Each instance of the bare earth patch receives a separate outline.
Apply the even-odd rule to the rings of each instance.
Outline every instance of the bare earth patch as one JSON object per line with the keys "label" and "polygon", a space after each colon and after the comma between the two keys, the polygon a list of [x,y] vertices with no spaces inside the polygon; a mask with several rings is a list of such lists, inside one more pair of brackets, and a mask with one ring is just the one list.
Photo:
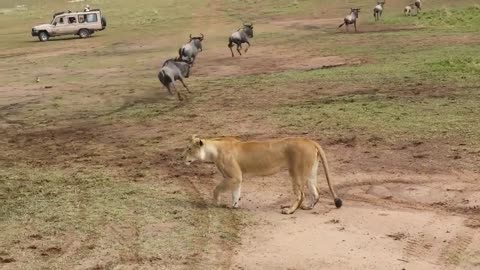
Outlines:
{"label": "bare earth patch", "polygon": [[[309,70],[336,67],[348,65],[358,65],[363,62],[358,59],[348,59],[338,56],[315,56],[303,55],[297,52],[272,48],[260,48],[253,45],[247,53],[242,50],[242,56],[238,56],[237,52],[234,47],[235,57],[220,57],[213,55],[207,55],[211,52],[205,52],[205,57],[200,58],[198,64],[202,68],[193,68],[192,73],[198,76],[220,77],[229,76],[234,76],[240,74],[245,75],[266,74],[291,70]],[[280,55],[283,57],[278,57]]]}

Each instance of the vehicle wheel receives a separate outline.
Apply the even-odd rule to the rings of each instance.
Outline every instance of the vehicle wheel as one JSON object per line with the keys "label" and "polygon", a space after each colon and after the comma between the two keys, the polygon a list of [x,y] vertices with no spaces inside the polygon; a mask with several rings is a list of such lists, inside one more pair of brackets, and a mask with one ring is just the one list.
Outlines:
{"label": "vehicle wheel", "polygon": [[105,17],[101,17],[102,29],[105,29],[107,25],[106,18]]}
{"label": "vehicle wheel", "polygon": [[90,31],[86,29],[80,29],[78,33],[78,34],[80,37],[81,38],[88,38],[90,35]]}
{"label": "vehicle wheel", "polygon": [[40,31],[38,37],[41,42],[43,42],[48,41],[49,37],[48,33],[45,31]]}

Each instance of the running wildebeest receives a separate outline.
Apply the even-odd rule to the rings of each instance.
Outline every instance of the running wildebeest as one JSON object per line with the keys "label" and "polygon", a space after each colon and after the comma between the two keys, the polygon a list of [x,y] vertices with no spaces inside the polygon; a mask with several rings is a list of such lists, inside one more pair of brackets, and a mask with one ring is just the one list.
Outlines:
{"label": "running wildebeest", "polygon": [[190,94],[191,92],[186,85],[183,80],[183,78],[188,78],[190,71],[190,64],[183,60],[176,58],[172,59],[169,59],[165,61],[159,73],[158,74],[158,78],[160,81],[167,89],[170,94],[173,95],[172,88],[176,91],[179,100],[183,100],[182,96],[173,83],[177,80],[180,80],[183,85]]}
{"label": "running wildebeest", "polygon": [[203,38],[204,40],[204,35],[202,34],[198,37],[194,37],[190,34],[189,38],[190,38],[189,42],[183,45],[179,50],[179,59],[184,60],[188,62],[193,65],[197,56],[198,52],[203,51],[202,44]]}
{"label": "running wildebeest", "polygon": [[242,56],[240,49],[242,48],[241,44],[246,42],[249,46],[245,49],[245,53],[247,52],[250,46],[249,39],[249,38],[253,38],[253,23],[248,24],[244,23],[243,28],[238,29],[236,32],[232,33],[232,34],[229,38],[229,42],[228,47],[230,48],[232,55],[234,58],[234,54],[232,48],[234,43],[236,44],[238,53]]}
{"label": "running wildebeest", "polygon": [[421,10],[421,0],[415,0],[415,3],[414,3],[417,8],[417,12],[418,14],[419,10]]}
{"label": "running wildebeest", "polygon": [[377,4],[374,9],[373,11],[373,15],[375,19],[375,21],[381,20],[380,19],[380,18],[383,12],[383,7],[385,3],[385,1],[383,2],[377,2]]}
{"label": "running wildebeest", "polygon": [[342,27],[344,25],[346,26],[346,30],[348,33],[348,25],[350,24],[354,24],[355,30],[355,32],[357,32],[356,21],[359,16],[358,14],[360,11],[360,9],[358,8],[351,8],[351,14],[347,16],[344,18],[344,22],[340,25],[339,26],[338,28]]}
{"label": "running wildebeest", "polygon": [[411,5],[407,5],[404,9],[404,15],[407,16],[411,16],[412,11],[414,4],[409,4]]}

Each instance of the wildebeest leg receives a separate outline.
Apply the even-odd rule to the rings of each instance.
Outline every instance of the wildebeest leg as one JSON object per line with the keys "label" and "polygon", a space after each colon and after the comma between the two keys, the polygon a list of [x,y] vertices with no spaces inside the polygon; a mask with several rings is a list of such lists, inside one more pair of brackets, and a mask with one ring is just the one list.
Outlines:
{"label": "wildebeest leg", "polygon": [[237,44],[237,50],[240,55],[242,55],[241,52],[240,47],[241,49],[241,43],[239,44]]}
{"label": "wildebeest leg", "polygon": [[354,23],[355,32],[357,32],[356,21]]}
{"label": "wildebeest leg", "polygon": [[178,99],[180,100],[178,101],[183,101],[183,99],[179,91],[176,91]]}
{"label": "wildebeest leg", "polygon": [[192,93],[184,82],[182,78],[179,78],[179,79],[185,88],[189,93]]}
{"label": "wildebeest leg", "polygon": [[179,100],[182,101],[183,101],[183,99],[180,92],[178,90],[172,82],[171,85],[175,91]]}
{"label": "wildebeest leg", "polygon": [[171,83],[168,83],[165,85],[170,95],[173,95],[173,92],[171,90]]}
{"label": "wildebeest leg", "polygon": [[247,45],[248,45],[246,49],[245,50],[245,54],[247,52],[250,46],[250,45],[249,41],[246,41]]}
{"label": "wildebeest leg", "polygon": [[233,44],[231,40],[230,39],[228,46],[231,51],[232,57],[234,57],[234,53],[232,48],[233,46]]}

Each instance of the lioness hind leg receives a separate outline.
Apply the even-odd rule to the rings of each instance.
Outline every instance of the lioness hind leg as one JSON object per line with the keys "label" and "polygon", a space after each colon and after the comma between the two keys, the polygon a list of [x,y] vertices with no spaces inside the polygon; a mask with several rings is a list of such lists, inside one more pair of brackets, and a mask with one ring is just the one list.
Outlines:
{"label": "lioness hind leg", "polygon": [[310,202],[301,205],[301,209],[304,210],[310,210],[314,208],[314,207],[318,202],[320,197],[319,194],[317,184],[317,177],[318,163],[315,163],[312,168],[312,170],[309,177],[308,178],[307,183],[309,192],[311,196],[312,197]]}
{"label": "lioness hind leg", "polygon": [[304,198],[304,192],[299,192],[296,196],[295,200],[291,206],[287,208],[283,208],[282,210],[282,214],[293,214],[301,205]]}
{"label": "lioness hind leg", "polygon": [[282,214],[293,214],[301,205],[304,199],[304,197],[303,186],[301,186],[301,182],[296,180],[297,179],[292,179],[293,183],[293,187],[295,198],[295,200],[289,208],[286,208],[282,209]]}

